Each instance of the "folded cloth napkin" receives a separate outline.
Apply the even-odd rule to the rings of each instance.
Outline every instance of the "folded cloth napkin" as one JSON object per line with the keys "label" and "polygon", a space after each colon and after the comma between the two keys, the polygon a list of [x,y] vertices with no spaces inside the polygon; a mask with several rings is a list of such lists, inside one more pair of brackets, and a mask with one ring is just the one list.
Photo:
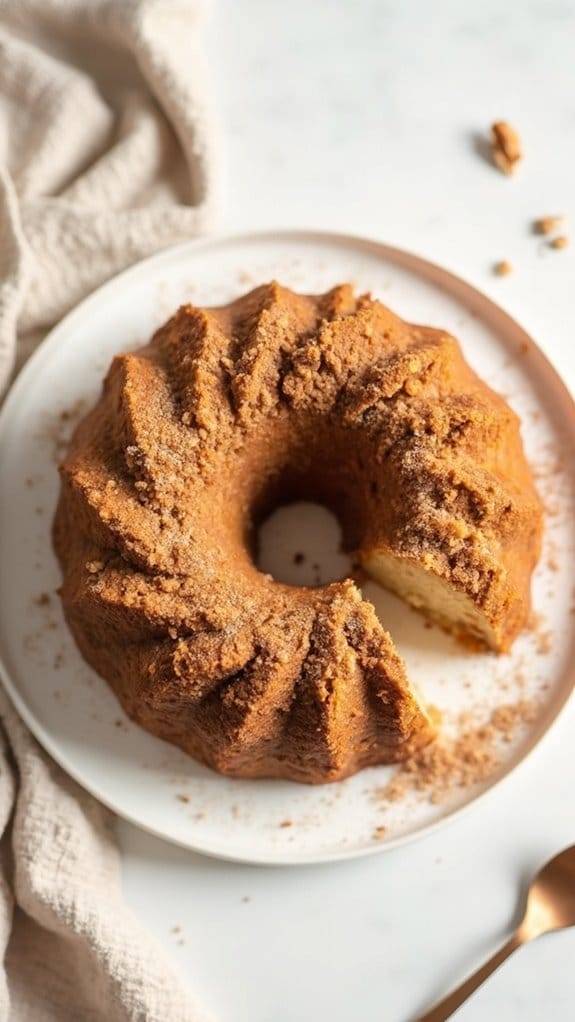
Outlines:
{"label": "folded cloth napkin", "polygon": [[100,283],[133,262],[161,248],[198,234],[210,226],[218,197],[216,148],[198,38],[204,0],[0,0],[0,392],[16,360],[16,335],[20,362],[53,323]]}
{"label": "folded cloth napkin", "polygon": [[207,1018],[194,1003],[159,948],[146,934],[121,898],[119,858],[110,827],[110,814],[72,781],[43,754],[0,689],[0,948],[5,965],[0,977],[0,1020],[18,1022],[203,1022]]}
{"label": "folded cloth napkin", "polygon": [[[216,156],[197,35],[204,4],[198,0],[0,0],[0,390],[49,326],[94,287],[138,258],[209,228],[217,202]],[[0,690],[0,947],[4,956],[0,977],[0,1021],[29,1022],[192,1022],[203,1017],[158,949],[122,902],[118,858],[107,812],[73,783],[43,754]]]}

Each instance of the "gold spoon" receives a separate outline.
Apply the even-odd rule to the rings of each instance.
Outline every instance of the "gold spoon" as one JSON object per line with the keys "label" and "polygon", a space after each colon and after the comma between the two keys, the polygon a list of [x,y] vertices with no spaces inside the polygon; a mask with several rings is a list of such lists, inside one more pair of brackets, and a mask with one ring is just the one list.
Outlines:
{"label": "gold spoon", "polygon": [[532,882],[528,892],[526,908],[522,921],[507,943],[473,974],[427,1013],[419,1018],[416,1022],[445,1022],[461,1005],[505,960],[518,947],[545,933],[575,925],[575,844],[556,856],[543,867]]}

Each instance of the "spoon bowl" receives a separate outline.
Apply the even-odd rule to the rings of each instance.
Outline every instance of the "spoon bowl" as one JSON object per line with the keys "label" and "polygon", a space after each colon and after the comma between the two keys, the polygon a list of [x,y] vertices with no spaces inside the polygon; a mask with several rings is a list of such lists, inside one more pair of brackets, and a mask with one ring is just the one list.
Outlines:
{"label": "spoon bowl", "polygon": [[571,846],[546,863],[531,883],[528,894],[525,914],[517,932],[521,934],[520,943],[524,943],[545,933],[575,925],[575,846]]}

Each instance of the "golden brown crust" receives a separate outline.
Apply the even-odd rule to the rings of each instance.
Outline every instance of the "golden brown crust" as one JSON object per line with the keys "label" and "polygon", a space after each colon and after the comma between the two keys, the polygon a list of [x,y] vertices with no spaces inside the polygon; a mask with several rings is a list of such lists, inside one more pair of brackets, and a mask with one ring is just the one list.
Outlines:
{"label": "golden brown crust", "polygon": [[252,548],[258,522],[276,503],[304,497],[328,503],[339,514],[347,546],[361,554],[384,546],[405,558],[414,558],[470,596],[497,630],[499,648],[507,647],[529,613],[529,577],[538,552],[541,514],[521,448],[517,419],[504,402],[481,383],[462,358],[456,340],[439,331],[409,326],[368,296],[357,298],[347,284],[318,297],[296,295],[274,283],[260,288],[222,309],[181,308],[144,349],[114,359],[98,404],[77,429],[62,470],[62,491],[55,522],[55,544],[64,572],[62,596],[67,617],[83,655],[113,686],[128,713],[145,727],[221,771],[238,776],[277,776],[315,783],[344,777],[367,765],[400,761],[433,737],[433,726],[408,686],[402,660],[351,580],[309,590],[280,584],[256,570]]}

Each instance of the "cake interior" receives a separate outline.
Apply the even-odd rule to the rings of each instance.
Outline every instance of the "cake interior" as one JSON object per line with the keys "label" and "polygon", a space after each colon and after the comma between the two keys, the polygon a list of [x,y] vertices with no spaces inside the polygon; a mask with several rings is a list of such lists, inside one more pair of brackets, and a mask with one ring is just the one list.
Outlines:
{"label": "cake interior", "polygon": [[494,631],[480,610],[463,591],[456,589],[438,576],[411,559],[396,557],[388,551],[378,550],[362,557],[360,562],[372,579],[416,609],[462,639],[471,641],[476,640],[492,648],[497,648],[498,642]]}

